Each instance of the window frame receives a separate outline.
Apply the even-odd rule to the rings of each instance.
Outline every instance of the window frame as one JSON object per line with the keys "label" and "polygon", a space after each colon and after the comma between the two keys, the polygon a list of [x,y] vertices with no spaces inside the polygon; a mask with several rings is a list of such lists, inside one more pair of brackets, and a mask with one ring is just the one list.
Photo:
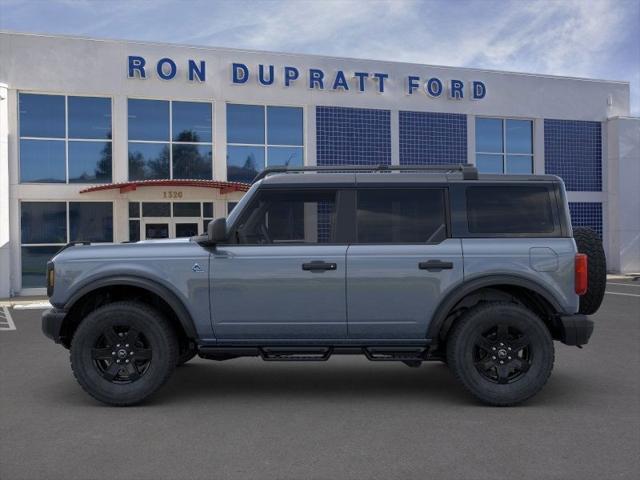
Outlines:
{"label": "window frame", "polygon": [[[531,159],[531,172],[525,174],[535,174],[535,119],[528,117],[515,117],[509,116],[503,117],[482,115],[474,116],[474,163],[477,168],[478,162],[478,155],[500,155],[502,159],[502,172],[497,174],[510,175],[521,175],[524,173],[507,173],[506,169],[507,165],[507,157],[511,156],[526,157]],[[502,130],[502,148],[501,152],[486,152],[477,150],[477,119],[501,120]],[[508,120],[527,121],[531,122],[531,153],[511,153],[507,152],[507,129],[506,125]]]}
{"label": "window frame", "polygon": [[[131,221],[138,221],[138,231],[139,239],[143,238],[144,219],[163,218],[170,218],[172,222],[181,219],[198,218],[202,223],[203,227],[211,221],[215,219],[215,206],[218,201],[203,200],[197,201],[182,200],[180,201],[154,202],[150,200],[130,200],[127,204],[127,242],[132,242],[131,237]],[[162,217],[144,216],[142,204],[145,203],[169,203],[169,211],[170,215],[167,217]],[[174,203],[196,203],[200,205],[200,215],[195,217],[182,217],[174,215]],[[204,215],[204,204],[208,203],[212,204],[212,216],[210,217]],[[131,216],[129,209],[131,204],[138,204],[138,216]],[[203,232],[206,232],[207,228],[203,228]]]}
{"label": "window frame", "polygon": [[[173,145],[186,145],[211,146],[211,178],[204,180],[211,180],[215,179],[215,115],[215,101],[211,100],[187,99],[168,99],[164,98],[133,96],[126,96],[126,118],[127,122],[126,127],[127,134],[126,138],[127,156],[127,181],[133,181],[130,176],[129,153],[129,146],[131,143],[163,145],[168,145],[169,155],[169,176],[165,179],[173,181]],[[139,100],[168,102],[169,106],[169,134],[167,140],[133,140],[129,138],[129,100]],[[173,140],[173,102],[186,103],[196,103],[209,104],[211,109],[211,142],[185,142]],[[140,181],[147,180],[142,178]]]}
{"label": "window frame", "polygon": [[[436,245],[440,244],[451,237],[451,226],[450,203],[449,199],[450,194],[448,185],[440,184],[425,184],[425,186],[417,185],[404,186],[400,185],[378,186],[364,186],[355,188],[354,220],[353,237],[351,244],[356,245],[370,246],[381,245]],[[426,190],[440,190],[443,198],[445,232],[443,240],[431,242],[364,242],[362,243],[358,241],[358,193],[365,190],[374,190],[378,191],[385,190],[401,190],[405,191]]]}
{"label": "window frame", "polygon": [[[114,161],[114,138],[115,134],[113,121],[114,99],[112,95],[98,94],[71,95],[66,93],[44,92],[25,90],[19,90],[17,93],[17,123],[18,177],[18,183],[22,185],[63,185],[104,184],[113,183]],[[44,137],[22,136],[20,130],[20,94],[31,95],[39,95],[58,96],[64,98],[64,137]],[[21,140],[50,141],[64,142],[65,170],[64,175],[66,179],[62,182],[22,182],[21,144]],[[74,138],[69,136],[69,114],[68,101],[69,97],[94,98],[105,98],[109,99],[110,105],[111,127],[111,138],[100,139],[92,138]],[[107,182],[87,181],[89,182],[69,182],[69,142],[84,142],[95,143],[99,142],[111,144],[111,180]]]}
{"label": "window frame", "polygon": [[[228,142],[228,125],[227,125],[225,154],[226,160],[225,166],[228,171],[228,165],[229,147],[247,147],[262,148],[264,152],[264,169],[269,168],[269,153],[268,151],[270,147],[291,148],[301,148],[303,156],[302,161],[302,166],[307,165],[307,108],[305,105],[285,104],[276,104],[261,102],[250,103],[232,102],[229,101],[225,103],[225,111],[230,105],[253,106],[263,107],[263,115],[264,143],[242,143]],[[268,137],[268,107],[275,107],[298,108],[302,110],[302,145],[282,144],[270,144]],[[227,116],[225,113],[225,124]]]}

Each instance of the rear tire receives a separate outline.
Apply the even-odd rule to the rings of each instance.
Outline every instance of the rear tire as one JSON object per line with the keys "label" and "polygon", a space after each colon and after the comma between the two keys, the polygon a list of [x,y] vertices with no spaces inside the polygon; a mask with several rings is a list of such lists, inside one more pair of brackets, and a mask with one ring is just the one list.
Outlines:
{"label": "rear tire", "polygon": [[588,279],[587,292],[580,297],[580,302],[579,313],[586,315],[590,315],[596,313],[600,306],[604,297],[606,286],[606,259],[601,240],[597,234],[592,229],[580,227],[572,229],[578,252],[588,255],[587,265]]}
{"label": "rear tire", "polygon": [[553,368],[554,358],[553,340],[546,326],[533,312],[517,304],[511,303],[490,303],[475,307],[465,314],[455,326],[447,342],[447,363],[454,374],[475,397],[487,404],[497,406],[511,406],[525,401],[540,391],[545,384]]}
{"label": "rear tire", "polygon": [[83,320],[73,336],[70,351],[71,366],[76,379],[84,390],[99,401],[116,406],[124,406],[140,403],[160,388],[167,380],[173,371],[177,362],[178,348],[176,337],[168,321],[157,311],[146,304],[130,301],[110,303],[92,312]]}

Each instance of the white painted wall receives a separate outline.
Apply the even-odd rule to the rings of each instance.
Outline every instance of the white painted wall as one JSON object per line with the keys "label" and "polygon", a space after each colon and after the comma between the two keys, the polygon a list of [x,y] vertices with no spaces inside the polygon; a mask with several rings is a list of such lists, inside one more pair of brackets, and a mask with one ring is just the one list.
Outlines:
{"label": "white painted wall", "polygon": [[9,297],[10,291],[10,257],[11,253],[9,211],[10,213],[9,200],[9,169],[8,146],[8,126],[9,122],[8,109],[8,94],[7,85],[0,83],[0,298]]}

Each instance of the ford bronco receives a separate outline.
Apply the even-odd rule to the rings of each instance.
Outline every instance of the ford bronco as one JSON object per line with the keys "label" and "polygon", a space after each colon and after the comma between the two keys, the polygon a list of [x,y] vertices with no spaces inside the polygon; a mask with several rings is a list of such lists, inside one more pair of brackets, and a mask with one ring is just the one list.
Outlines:
{"label": "ford bronco", "polygon": [[70,350],[71,367],[80,386],[95,398],[110,405],[128,405],[142,402],[165,383],[176,367],[196,356],[217,361],[254,355],[268,361],[324,361],[334,354],[363,354],[371,361],[397,361],[416,368],[426,361],[443,361],[469,392],[486,404],[506,406],[523,402],[538,392],[547,381],[554,363],[554,340],[580,347],[589,341],[594,323],[586,317],[599,309],[606,280],[604,252],[599,238],[592,230],[572,228],[563,181],[556,176],[484,175],[468,164],[439,166],[322,167],[276,168],[264,170],[229,216],[209,222],[207,235],[183,239],[95,245],[68,245],[47,264],[47,288],[53,308],[42,315],[43,333]]}

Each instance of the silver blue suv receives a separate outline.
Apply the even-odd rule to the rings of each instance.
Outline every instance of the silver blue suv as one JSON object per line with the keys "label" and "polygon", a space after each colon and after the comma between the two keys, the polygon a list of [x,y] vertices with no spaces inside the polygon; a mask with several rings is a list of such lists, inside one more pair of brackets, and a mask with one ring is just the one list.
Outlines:
{"label": "silver blue suv", "polygon": [[480,400],[491,405],[512,405],[528,399],[543,387],[554,365],[554,340],[578,347],[588,342],[594,326],[586,315],[596,312],[603,298],[606,267],[600,239],[589,229],[572,229],[564,186],[555,176],[479,175],[471,165],[422,167],[395,166],[269,169],[262,173],[227,219],[221,218],[209,223],[207,235],[184,239],[101,245],[68,245],[47,264],[48,292],[53,308],[43,314],[42,327],[46,336],[70,349],[71,367],[80,385],[94,398],[111,405],[137,404],[161,387],[176,367],[196,356],[217,361],[253,355],[269,361],[324,361],[334,354],[363,354],[371,361],[396,361],[414,368],[429,360],[444,361],[465,387]]}

